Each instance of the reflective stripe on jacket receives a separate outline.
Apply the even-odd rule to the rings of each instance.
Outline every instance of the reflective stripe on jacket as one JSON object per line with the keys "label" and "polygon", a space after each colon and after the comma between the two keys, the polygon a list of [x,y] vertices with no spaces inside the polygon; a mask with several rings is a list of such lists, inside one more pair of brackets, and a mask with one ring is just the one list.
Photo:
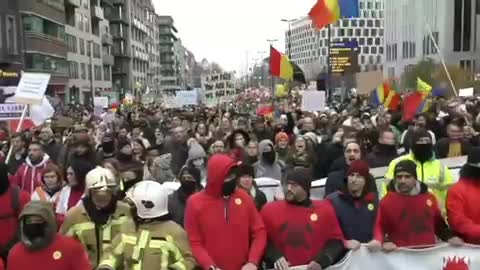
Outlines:
{"label": "reflective stripe on jacket", "polygon": [[61,233],[74,238],[80,241],[87,251],[92,266],[95,270],[103,254],[107,250],[111,248],[112,241],[114,237],[123,233],[135,233],[135,225],[131,217],[130,207],[126,204],[121,202],[117,202],[116,211],[105,225],[101,225],[97,226],[98,234],[98,239],[97,236],[96,227],[89,217],[82,203],[69,210],[65,218],[65,220],[60,230]]}

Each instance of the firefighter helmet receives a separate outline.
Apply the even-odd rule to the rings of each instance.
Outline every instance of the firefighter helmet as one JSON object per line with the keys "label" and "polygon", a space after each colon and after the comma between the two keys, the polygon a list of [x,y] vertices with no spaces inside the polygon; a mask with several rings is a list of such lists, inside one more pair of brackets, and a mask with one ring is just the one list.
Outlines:
{"label": "firefighter helmet", "polygon": [[137,214],[139,218],[146,219],[150,219],[162,216],[168,214],[168,198],[169,190],[161,185],[160,183],[153,181],[141,181],[133,186],[128,190],[126,194],[127,198],[131,200],[135,205],[137,210]]}

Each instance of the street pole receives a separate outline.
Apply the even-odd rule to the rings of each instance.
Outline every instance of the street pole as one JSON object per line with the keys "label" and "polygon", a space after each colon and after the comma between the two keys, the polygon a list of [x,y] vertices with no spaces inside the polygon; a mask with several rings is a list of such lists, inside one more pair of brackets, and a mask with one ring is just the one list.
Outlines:
{"label": "street pole", "polygon": [[331,69],[330,60],[331,54],[330,56],[331,42],[331,24],[328,24],[327,29],[327,36],[328,40],[327,45],[327,55],[328,53],[327,62],[327,76],[325,79],[325,89],[327,94],[328,92],[328,96],[327,100],[328,102],[332,102],[332,90],[330,86]]}
{"label": "street pole", "polygon": [[[90,63],[90,71],[91,75],[90,78],[91,96],[92,108],[96,107],[95,106],[94,102],[95,92],[93,82],[94,73],[93,58],[93,41],[91,40],[89,40],[90,54],[90,59],[89,57]],[[84,102],[85,104],[85,101]]]}

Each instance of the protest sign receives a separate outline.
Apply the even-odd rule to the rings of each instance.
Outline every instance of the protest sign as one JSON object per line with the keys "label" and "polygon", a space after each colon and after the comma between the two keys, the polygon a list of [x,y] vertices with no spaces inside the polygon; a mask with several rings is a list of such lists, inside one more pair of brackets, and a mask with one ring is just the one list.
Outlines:
{"label": "protest sign", "polygon": [[[23,111],[26,105],[20,104],[11,104],[8,103],[4,104],[0,104],[0,121],[15,120],[16,120],[20,119]],[[28,109],[25,117],[29,117],[29,114]]]}
{"label": "protest sign", "polygon": [[325,92],[323,91],[305,91],[303,92],[302,103],[302,110],[311,112],[318,111],[323,111],[325,108]]}
{"label": "protest sign", "polygon": [[460,89],[459,92],[459,96],[462,97],[469,97],[474,95],[474,88],[463,88],[465,89]]}
{"label": "protest sign", "polygon": [[14,99],[16,103],[23,104],[34,104],[41,105],[43,101],[44,95],[50,79],[51,74],[37,73],[29,73],[25,72],[27,73],[23,73],[15,93]]}

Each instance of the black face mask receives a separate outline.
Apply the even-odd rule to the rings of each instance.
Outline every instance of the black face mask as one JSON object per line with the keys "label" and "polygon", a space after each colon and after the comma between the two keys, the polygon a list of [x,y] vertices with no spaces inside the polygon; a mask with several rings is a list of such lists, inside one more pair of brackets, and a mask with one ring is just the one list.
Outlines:
{"label": "black face mask", "polygon": [[183,191],[186,195],[190,195],[194,193],[196,190],[197,183],[192,181],[181,181],[180,183]]}
{"label": "black face mask", "polygon": [[236,186],[236,182],[235,180],[231,180],[229,181],[224,183],[222,187],[222,190],[223,196],[227,197],[233,194],[235,190]]}
{"label": "black face mask", "polygon": [[23,227],[23,232],[27,238],[31,241],[38,238],[42,238],[45,237],[46,231],[45,233],[46,224],[44,223],[34,223],[32,224],[24,224]]}
{"label": "black face mask", "polygon": [[382,144],[378,144],[378,149],[379,149],[381,153],[395,153],[397,151],[396,146],[397,145]]}
{"label": "black face mask", "polygon": [[120,151],[117,155],[118,160],[123,161],[128,161],[132,160],[133,156],[132,154],[128,155],[121,152]]}
{"label": "black face mask", "polygon": [[433,148],[432,144],[414,144],[412,147],[412,151],[416,159],[422,163],[426,162],[426,161],[430,160],[433,154]]}
{"label": "black face mask", "polygon": [[275,160],[276,156],[276,153],[273,151],[269,151],[271,152],[264,152],[262,153],[262,157],[265,162],[269,164],[273,164]]}
{"label": "black face mask", "polygon": [[102,148],[104,153],[113,153],[115,150],[114,146],[114,142],[112,141],[106,141],[102,143]]}

